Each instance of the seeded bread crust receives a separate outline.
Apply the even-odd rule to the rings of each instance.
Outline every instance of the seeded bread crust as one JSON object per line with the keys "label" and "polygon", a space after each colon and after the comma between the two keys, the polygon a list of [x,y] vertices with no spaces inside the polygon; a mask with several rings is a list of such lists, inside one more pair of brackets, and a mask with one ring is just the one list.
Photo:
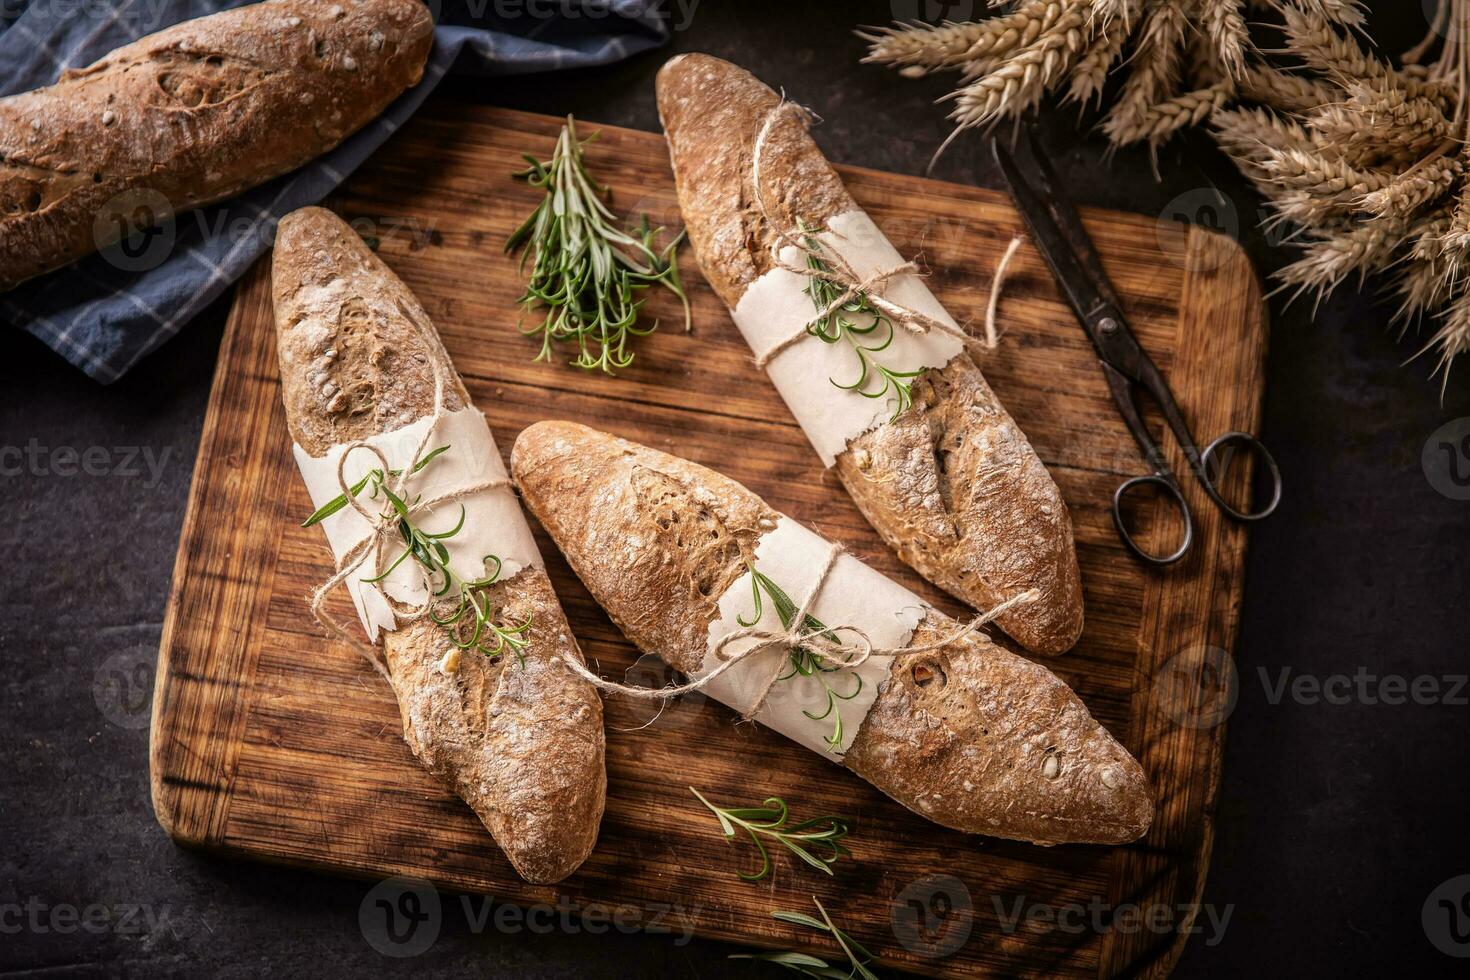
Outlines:
{"label": "seeded bread crust", "polygon": [[56,85],[0,100],[0,291],[110,245],[139,224],[226,199],[296,168],[336,146],[419,80],[432,43],[432,20],[420,0],[271,0],[182,23],[118,49],[89,67],[65,72]]}
{"label": "seeded bread crust", "polygon": [[[447,645],[442,629],[423,619],[384,635],[384,654],[403,720],[403,736],[421,762],[468,802],[525,880],[544,884],[564,879],[586,859],[595,843],[606,796],[602,704],[593,688],[567,670],[558,657],[582,657],[545,572],[530,566],[486,590],[503,623],[534,622],[523,665],[510,655],[494,660],[466,653],[451,675],[438,667]],[[452,412],[470,401],[439,340],[414,325],[431,321],[411,292],[341,219],[325,209],[309,208],[289,214],[280,225],[273,261],[273,285],[284,404],[291,436],[309,455],[320,456],[335,445],[400,428],[433,412],[435,359],[454,381],[445,403]]]}
{"label": "seeded bread crust", "polygon": [[[1082,593],[1070,518],[1055,482],[968,355],[962,353],[941,369],[931,369],[913,382],[914,405],[895,419],[852,440],[834,468],[862,513],[899,556],[936,585],[982,610],[1033,587],[1041,591],[1041,601],[1017,607],[999,618],[996,623],[1031,652],[1061,654],[1075,644],[1083,627]],[[732,311],[750,284],[770,269],[773,231],[757,206],[751,176],[751,155],[756,135],[781,97],[747,72],[717,58],[692,53],[671,59],[658,74],[658,103],[670,150],[683,217],[702,272]],[[763,198],[779,220],[793,226],[798,217],[817,224],[858,207],[810,137],[804,117],[784,112],[770,130],[762,160]]]}
{"label": "seeded bread crust", "polygon": [[[1049,670],[1004,650],[982,635],[909,659],[897,659],[842,763],[921,816],[958,830],[1039,843],[1123,843],[1142,837],[1152,820],[1153,804],[1142,768],[1089,713],[1073,692]],[[593,595],[634,644],[687,674],[703,664],[710,625],[718,616],[718,600],[753,559],[759,539],[781,516],[743,486],[702,466],[571,422],[541,422],[523,431],[512,450],[512,471],[523,498]],[[931,643],[957,628],[956,622],[929,608],[909,644]]]}

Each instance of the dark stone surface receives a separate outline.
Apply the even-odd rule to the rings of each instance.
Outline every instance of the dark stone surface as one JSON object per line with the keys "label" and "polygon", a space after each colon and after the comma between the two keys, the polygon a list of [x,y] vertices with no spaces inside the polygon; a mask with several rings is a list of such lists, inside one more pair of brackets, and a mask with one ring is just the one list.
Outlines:
{"label": "dark stone surface", "polygon": [[[727,961],[728,947],[661,936],[482,931],[450,895],[441,934],[430,950],[405,963],[380,957],[357,926],[366,884],[198,856],[175,848],[155,824],[148,799],[146,701],[186,493],[226,307],[218,305],[118,385],[101,389],[25,335],[8,338],[0,371],[0,447],[88,450],[94,475],[62,476],[27,463],[1,477],[0,547],[12,577],[0,604],[0,971],[29,975],[364,975],[411,969],[419,974],[547,977],[746,976],[755,968]],[[1465,673],[1470,582],[1460,560],[1470,528],[1470,505],[1437,493],[1420,467],[1421,450],[1441,424],[1470,414],[1463,366],[1442,399],[1424,360],[1401,366],[1415,341],[1395,342],[1385,307],[1347,289],[1319,308],[1275,300],[1264,431],[1286,474],[1288,492],[1278,515],[1253,533],[1238,658],[1243,688],[1228,740],[1215,855],[1205,899],[1230,922],[1218,944],[1192,939],[1177,975],[1448,975],[1457,962],[1432,948],[1420,912],[1435,886],[1470,869],[1465,756],[1470,711],[1459,705],[1307,704],[1270,696],[1279,669],[1319,678],[1357,672],[1438,677]],[[845,28],[920,8],[897,0],[893,4],[731,3],[700,5],[673,47],[729,56],[823,112],[818,138],[837,160],[917,174],[947,129],[934,105],[943,82],[909,83],[855,62],[860,47]],[[1075,130],[1071,111],[1052,112],[1045,133],[1079,201],[1155,214],[1220,170],[1208,140],[1195,136],[1164,149],[1155,181],[1146,154],[1126,151],[1105,162],[1101,140]],[[454,80],[442,94],[656,130],[651,83],[661,52],[610,69],[552,78]],[[1402,50],[1424,30],[1419,3],[1380,4],[1371,24],[1387,50]],[[1253,228],[1258,202],[1229,175],[1217,178],[1240,215],[1244,242],[1263,273],[1284,261]],[[940,161],[936,176],[997,186],[977,138],[963,140]],[[980,936],[995,929],[994,914],[977,881]],[[112,910],[82,929],[66,916],[91,905]]]}

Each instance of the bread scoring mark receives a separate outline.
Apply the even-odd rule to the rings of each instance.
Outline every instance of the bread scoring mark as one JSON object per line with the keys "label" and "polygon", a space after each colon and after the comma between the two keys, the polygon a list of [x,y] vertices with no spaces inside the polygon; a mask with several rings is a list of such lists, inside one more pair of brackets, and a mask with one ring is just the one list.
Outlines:
{"label": "bread scoring mark", "polygon": [[629,481],[638,500],[637,516],[651,537],[675,556],[675,563],[689,587],[692,595],[713,605],[742,571],[745,561],[753,560],[753,542],[745,542],[727,526],[721,516],[686,485],[668,474],[643,465],[634,465]]}
{"label": "bread scoring mark", "polygon": [[149,60],[155,72],[156,85],[173,105],[189,109],[221,105],[242,97],[282,73],[237,57],[193,52],[163,51],[153,54]]}

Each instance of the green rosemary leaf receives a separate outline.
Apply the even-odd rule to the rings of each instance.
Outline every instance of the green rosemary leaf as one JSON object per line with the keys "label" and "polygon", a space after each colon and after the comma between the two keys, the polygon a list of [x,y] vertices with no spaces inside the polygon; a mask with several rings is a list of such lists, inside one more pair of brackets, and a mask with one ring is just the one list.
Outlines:
{"label": "green rosemary leaf", "polygon": [[[321,507],[302,523],[302,527],[313,526],[347,506],[348,498],[344,493]],[[378,486],[385,480],[382,469],[373,469],[350,488],[351,496],[356,497],[371,481],[375,484],[374,498]],[[417,474],[440,455],[449,450],[450,446],[446,445],[437,448],[424,455],[411,470],[411,474]],[[390,475],[395,477],[399,475],[400,470],[389,470]]]}
{"label": "green rosemary leaf", "polygon": [[[892,321],[874,306],[866,293],[860,292],[838,309],[820,316],[807,325],[807,333],[830,344],[845,340],[858,358],[858,376],[852,383],[843,383],[834,378],[828,380],[837,388],[856,392],[874,400],[886,398],[892,393],[895,402],[894,419],[912,405],[912,393],[909,381],[923,372],[896,372],[877,362],[872,356],[886,350],[893,342],[895,331]],[[822,229],[799,222],[799,228],[810,251],[807,256],[808,279],[803,291],[808,294],[819,313],[825,310],[844,293],[844,289],[819,275],[831,272],[831,267],[819,257],[826,246],[816,236]],[[858,338],[872,334],[881,326],[885,330],[883,342],[874,345],[863,344]],[[867,320],[865,325],[844,314],[850,314]],[[882,381],[881,387],[875,387],[876,381]]]}
{"label": "green rosemary leaf", "polygon": [[[482,578],[471,580],[461,579],[450,566],[450,553],[444,542],[462,532],[466,518],[466,509],[462,503],[458,521],[452,529],[437,533],[427,533],[413,524],[410,506],[387,485],[382,469],[374,469],[349,489],[354,497],[372,484],[374,500],[380,491],[396,514],[398,532],[406,545],[385,571],[360,581],[373,584],[382,582],[410,557],[424,570],[432,598],[451,603],[452,612],[442,617],[432,605],[428,615],[435,624],[445,629],[451,642],[461,649],[474,649],[492,658],[510,649],[515,652],[522,666],[532,624],[530,616],[521,624],[503,625],[496,621],[486,589],[498,580],[502,567],[501,559],[493,555],[485,556],[481,565],[495,568]],[[347,506],[347,495],[342,495],[320,508],[302,526],[311,526]],[[452,447],[445,445],[430,451],[412,468],[411,474],[416,474]],[[389,475],[396,478],[401,471],[390,470]],[[415,507],[421,497],[414,496]]]}
{"label": "green rosemary leaf", "polygon": [[[300,525],[303,527],[311,527],[346,507],[348,503],[348,498],[346,494],[340,495],[317,510]],[[354,497],[364,489],[369,481],[371,473],[361,479],[350,488],[351,493]],[[378,473],[382,471],[372,471]]]}
{"label": "green rosemary leaf", "polygon": [[[830,717],[834,717],[832,734],[823,737],[831,752],[836,752],[841,747],[845,732],[841,715],[836,705],[837,700],[851,700],[861,691],[863,682],[860,675],[855,675],[858,684],[851,694],[843,695],[835,691],[823,675],[841,670],[841,665],[828,666],[804,647],[796,647],[790,653],[791,669],[777,677],[777,683],[799,676],[817,678],[827,696],[827,709],[818,715],[803,708],[803,715],[814,721],[823,721]],[[770,599],[784,627],[790,631],[798,609],[787,593],[779,585],[747,563],[751,577],[756,611],[754,620],[747,622],[737,616],[737,623],[749,628],[759,621],[763,590]],[[840,645],[841,641],[829,627],[808,613],[803,620],[802,633],[824,633]]]}
{"label": "green rosemary leaf", "polygon": [[661,285],[680,299],[687,332],[691,322],[690,304],[679,274],[676,253],[685,236],[682,232],[660,251],[655,242],[664,229],[651,227],[645,213],[631,231],[622,230],[604,201],[608,191],[589,175],[582,150],[597,134],[583,141],[577,137],[575,119],[568,116],[550,160],[542,162],[527,154],[528,167],[513,176],[545,191],[545,198],[506,240],[506,253],[521,252],[519,267],[523,276],[529,263],[530,275],[520,300],[525,310],[542,312],[542,321],[520,328],[526,335],[541,335],[541,346],[535,360],[550,360],[557,344],[574,347],[571,365],[612,374],[634,362],[628,339],[649,334],[658,323],[640,329],[637,323],[643,300],[636,296],[651,285]]}
{"label": "green rosemary leaf", "polygon": [[794,951],[731,954],[730,959],[747,959],[774,963],[806,976],[834,980],[878,980],[877,976],[868,966],[874,959],[871,953],[849,935],[835,925],[821,902],[813,896],[813,901],[820,913],[821,919],[797,912],[778,910],[771,913],[776,920],[813,929],[833,937],[849,961],[849,969],[845,972],[832,966],[825,960],[811,954]]}
{"label": "green rosemary leaf", "polygon": [[[691,785],[690,790],[716,817],[727,841],[733,841],[740,830],[745,831],[761,856],[760,871],[752,874],[736,870],[737,876],[746,881],[760,881],[770,875],[773,865],[762,838],[774,839],[811,866],[829,875],[833,874],[830,865],[842,856],[851,854],[840,842],[851,832],[852,821],[836,816],[821,816],[788,827],[789,809],[784,800],[777,796],[768,797],[762,807],[724,808],[715,805]],[[809,846],[824,847],[833,855],[829,859],[808,850]]]}
{"label": "green rosemary leaf", "polygon": [[788,966],[810,966],[830,969],[829,964],[825,961],[807,954],[795,952],[775,952],[773,953],[745,954],[732,954],[729,959],[745,959],[777,963]]}
{"label": "green rosemary leaf", "polygon": [[782,911],[772,911],[772,917],[778,920],[794,924],[807,926],[822,931],[828,931],[827,925],[814,917],[801,913]]}

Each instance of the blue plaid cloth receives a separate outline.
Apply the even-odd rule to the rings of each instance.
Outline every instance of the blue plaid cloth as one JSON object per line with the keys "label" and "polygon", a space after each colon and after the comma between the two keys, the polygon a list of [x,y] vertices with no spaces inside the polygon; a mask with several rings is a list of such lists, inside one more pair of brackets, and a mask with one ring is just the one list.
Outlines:
{"label": "blue plaid cloth", "polygon": [[[241,276],[272,243],[276,221],[286,213],[322,200],[411,116],[450,69],[504,75],[607,64],[667,41],[669,4],[649,0],[427,0],[437,19],[435,43],[421,84],[404,94],[378,118],[323,158],[228,202],[181,217],[142,249],[109,250],[0,294],[0,318],[32,333],[99,382],[111,383],[178,331]],[[87,66],[118,46],[181,21],[243,4],[243,0],[0,0],[0,97],[50,85],[64,69]]]}

